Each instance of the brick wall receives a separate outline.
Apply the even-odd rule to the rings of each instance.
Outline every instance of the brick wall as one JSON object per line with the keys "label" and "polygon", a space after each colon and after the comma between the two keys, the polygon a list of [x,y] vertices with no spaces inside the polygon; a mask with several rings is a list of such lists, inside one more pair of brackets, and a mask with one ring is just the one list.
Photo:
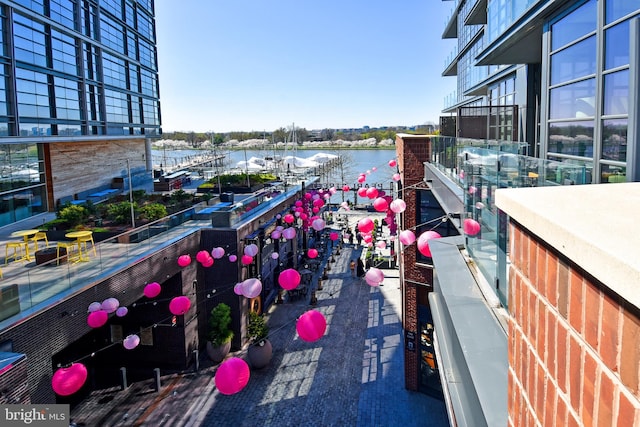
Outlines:
{"label": "brick wall", "polygon": [[9,366],[4,368],[0,375],[0,404],[27,404],[31,403],[29,393],[27,375],[27,361],[25,356],[15,361]]}
{"label": "brick wall", "polygon": [[509,327],[509,421],[512,426],[535,425],[631,426],[640,424],[640,311],[623,300],[564,256],[512,221],[510,228],[512,262],[509,275],[509,311],[511,315]]}
{"label": "brick wall", "polygon": [[[433,285],[433,270],[416,264],[416,245],[411,245],[400,252],[400,279],[403,290],[403,329],[407,332],[413,332],[414,336],[418,337],[418,296],[416,283],[425,283]],[[396,149],[398,166],[401,177],[402,188],[408,188],[424,181],[424,163],[430,159],[431,149],[431,142],[428,136],[396,135]],[[405,345],[405,387],[410,390],[419,390],[419,349],[410,352]],[[410,229],[416,226],[417,199],[415,190],[408,189],[400,195],[407,205],[405,212],[402,214],[398,229],[400,230]]]}

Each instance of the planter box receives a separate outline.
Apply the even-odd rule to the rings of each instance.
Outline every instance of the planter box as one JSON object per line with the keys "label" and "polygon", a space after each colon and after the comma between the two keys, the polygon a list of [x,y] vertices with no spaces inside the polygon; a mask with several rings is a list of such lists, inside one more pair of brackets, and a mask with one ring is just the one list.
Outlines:
{"label": "planter box", "polygon": [[[220,190],[224,193],[231,192],[231,193],[240,194],[252,193],[259,190],[264,188],[267,183],[263,183],[259,184],[253,185],[251,187],[245,186],[222,186]],[[197,193],[218,193],[218,186],[206,187],[201,186],[197,188]]]}

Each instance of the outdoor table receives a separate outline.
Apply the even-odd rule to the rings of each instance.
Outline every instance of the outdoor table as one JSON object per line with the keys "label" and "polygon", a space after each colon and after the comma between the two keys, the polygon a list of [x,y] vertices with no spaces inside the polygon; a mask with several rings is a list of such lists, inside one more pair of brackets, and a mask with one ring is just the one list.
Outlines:
{"label": "outdoor table", "polygon": [[72,232],[65,234],[65,237],[72,239],[76,239],[76,243],[78,247],[78,252],[79,256],[78,261],[89,261],[88,253],[83,255],[82,246],[82,238],[86,238],[92,236],[92,231],[85,230],[79,231]]}
{"label": "outdoor table", "polygon": [[29,245],[30,238],[34,236],[39,230],[35,229],[27,229],[25,230],[21,230],[11,233],[10,237],[23,237],[25,245],[25,259],[29,261],[32,259],[30,254]]}

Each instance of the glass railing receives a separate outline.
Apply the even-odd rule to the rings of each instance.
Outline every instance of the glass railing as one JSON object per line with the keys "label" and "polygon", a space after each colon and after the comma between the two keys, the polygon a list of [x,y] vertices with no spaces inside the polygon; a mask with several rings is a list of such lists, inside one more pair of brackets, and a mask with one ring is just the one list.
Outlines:
{"label": "glass railing", "polygon": [[[285,202],[303,189],[302,184],[288,185],[282,183],[264,189],[227,206],[218,212],[215,205],[200,204],[156,221],[120,234],[95,232],[84,238],[67,238],[64,231],[58,236],[49,231],[49,248],[32,256],[29,264],[13,262],[3,268],[4,275],[0,292],[0,330],[46,307],[88,285],[99,281],[129,267],[140,260],[203,228],[216,227],[216,217],[222,216],[227,227],[232,227],[240,222],[249,221],[267,210]],[[318,178],[310,178],[305,183],[314,183]]]}

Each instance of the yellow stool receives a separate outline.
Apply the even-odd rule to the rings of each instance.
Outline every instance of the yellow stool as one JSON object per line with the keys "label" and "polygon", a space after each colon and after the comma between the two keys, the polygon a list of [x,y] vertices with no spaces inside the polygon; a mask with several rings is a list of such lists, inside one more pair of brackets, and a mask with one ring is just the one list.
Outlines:
{"label": "yellow stool", "polygon": [[66,251],[67,260],[70,262],[79,259],[80,255],[79,253],[76,255],[73,254],[76,247],[76,241],[64,241],[62,242],[57,242],[57,264],[60,265],[60,248],[64,248]]}
{"label": "yellow stool", "polygon": [[[16,261],[25,261],[26,244],[23,242],[7,242],[5,246],[5,265],[7,265],[10,258]],[[11,255],[7,254],[11,248],[13,251]]]}
{"label": "yellow stool", "polygon": [[47,248],[49,244],[46,232],[42,231],[38,231],[31,239],[34,243],[35,247],[35,251],[39,251],[38,242],[40,240],[44,240],[46,244],[44,248]]}
{"label": "yellow stool", "polygon": [[88,235],[90,236],[83,237],[79,237],[78,240],[78,244],[84,246],[85,253],[89,252],[88,251],[88,245],[89,241],[92,245],[92,247],[94,254],[94,256],[97,256],[97,253],[92,235]]}

